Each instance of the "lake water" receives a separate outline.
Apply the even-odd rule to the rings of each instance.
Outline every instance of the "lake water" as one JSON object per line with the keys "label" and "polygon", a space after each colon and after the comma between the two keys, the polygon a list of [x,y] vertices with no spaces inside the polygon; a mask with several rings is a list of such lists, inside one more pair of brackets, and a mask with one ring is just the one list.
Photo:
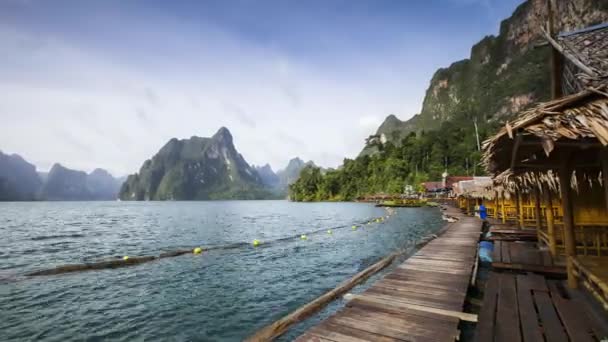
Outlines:
{"label": "lake water", "polygon": [[[237,341],[317,297],[391,252],[400,249],[410,249],[425,236],[442,227],[440,211],[430,208],[399,208],[382,223],[365,224],[356,230],[350,228],[387,214],[387,210],[362,203],[292,203],[284,201],[219,201],[215,202],[68,202],[0,203],[0,341],[128,340]],[[235,249],[207,251],[200,255],[187,254],[131,267],[40,277],[25,277],[24,273],[66,264],[88,262],[130,256],[157,255],[164,251],[201,246],[222,246],[241,242],[245,244]],[[294,328],[282,339],[288,341],[344,304],[338,300],[319,314]],[[256,249],[250,244],[258,238],[263,244]],[[300,234],[308,234],[308,240],[300,240]]]}

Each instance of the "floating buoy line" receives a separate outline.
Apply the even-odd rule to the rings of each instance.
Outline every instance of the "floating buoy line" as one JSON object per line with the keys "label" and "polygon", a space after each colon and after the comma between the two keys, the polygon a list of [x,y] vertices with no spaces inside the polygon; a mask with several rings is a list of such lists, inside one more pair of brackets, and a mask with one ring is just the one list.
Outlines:
{"label": "floating buoy line", "polygon": [[[226,250],[242,248],[249,246],[255,248],[259,248],[281,242],[299,240],[308,240],[310,236],[318,235],[324,233],[327,235],[333,235],[334,230],[344,229],[349,227],[348,225],[329,228],[325,228],[301,234],[277,239],[270,241],[262,241],[258,239],[254,239],[251,243],[242,242],[217,246],[207,246],[203,247],[199,246],[163,252],[157,256],[145,256],[133,257],[125,255],[120,258],[87,263],[63,265],[52,268],[30,272],[25,274],[27,276],[38,276],[53,275],[93,270],[110,269],[132,266],[157,260],[189,254],[200,255],[204,252],[219,250]],[[351,226],[351,231],[357,231],[358,228],[373,224],[381,224],[392,215],[395,211],[386,211],[389,213],[385,216],[377,217],[367,221],[359,222]]]}

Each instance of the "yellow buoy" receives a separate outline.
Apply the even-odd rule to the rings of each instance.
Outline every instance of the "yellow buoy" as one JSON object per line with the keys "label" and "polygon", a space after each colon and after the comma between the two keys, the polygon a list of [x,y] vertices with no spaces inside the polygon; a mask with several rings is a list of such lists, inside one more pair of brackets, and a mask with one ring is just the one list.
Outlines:
{"label": "yellow buoy", "polygon": [[327,234],[332,234],[333,233],[331,229],[329,230],[327,230]]}
{"label": "yellow buoy", "polygon": [[356,230],[357,228],[358,227],[354,225],[350,228],[353,230]]}
{"label": "yellow buoy", "polygon": [[260,241],[256,239],[253,241],[253,246],[256,247],[259,245],[260,245]]}
{"label": "yellow buoy", "polygon": [[127,256],[123,256],[123,260],[126,261],[130,258]]}
{"label": "yellow buoy", "polygon": [[307,240],[307,236],[303,234],[303,236],[302,234],[300,238],[303,240]]}
{"label": "yellow buoy", "polygon": [[194,247],[193,253],[196,254],[201,254],[203,250],[202,249],[201,247],[196,247],[195,249]]}

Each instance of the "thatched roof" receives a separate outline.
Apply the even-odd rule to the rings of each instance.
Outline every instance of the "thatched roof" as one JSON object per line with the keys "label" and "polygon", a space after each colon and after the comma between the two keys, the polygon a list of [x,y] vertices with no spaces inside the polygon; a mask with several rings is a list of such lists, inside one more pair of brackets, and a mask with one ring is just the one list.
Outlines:
{"label": "thatched roof", "polygon": [[597,148],[608,145],[608,93],[606,84],[595,88],[590,88],[579,93],[541,104],[520,114],[514,121],[508,123],[495,135],[483,142],[484,154],[482,158],[482,162],[490,174],[496,175],[509,169],[515,174],[531,171],[544,171],[558,168],[561,158],[559,153],[554,153],[555,148],[560,146],[563,153],[566,149],[570,153],[576,152],[574,158],[579,160],[575,164],[580,168],[599,168],[599,164]]}
{"label": "thatched roof", "polygon": [[491,177],[475,177],[471,180],[466,180],[460,181],[454,184],[453,189],[454,193],[458,196],[461,196],[469,198],[475,198],[477,199],[481,198],[490,199],[494,198],[495,192],[491,189],[492,181]]}
{"label": "thatched roof", "polygon": [[601,84],[605,83],[608,79],[608,22],[583,29],[570,32],[562,33],[555,39],[551,38],[547,32],[543,31],[545,37],[550,44],[563,55],[563,72],[562,87],[565,94],[572,94],[583,90],[589,87],[596,87]]}

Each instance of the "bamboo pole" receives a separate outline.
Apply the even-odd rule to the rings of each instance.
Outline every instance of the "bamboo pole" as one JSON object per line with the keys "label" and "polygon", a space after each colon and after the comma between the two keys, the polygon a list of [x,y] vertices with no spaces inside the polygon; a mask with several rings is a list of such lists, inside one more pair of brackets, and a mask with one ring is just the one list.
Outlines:
{"label": "bamboo pole", "polygon": [[555,257],[557,253],[557,247],[555,234],[554,217],[551,192],[549,188],[545,186],[544,190],[546,209],[547,232],[549,240],[549,248],[552,256]]}
{"label": "bamboo pole", "polygon": [[321,309],[330,302],[339,297],[372,275],[383,269],[392,263],[398,253],[393,253],[344,282],[334,289],[324,294],[313,301],[297,309],[297,310],[260,330],[250,337],[245,340],[249,342],[258,341],[271,341],[285,333],[290,326],[312,315]]}
{"label": "bamboo pole", "polygon": [[564,242],[567,265],[568,286],[571,288],[577,288],[577,281],[575,277],[573,267],[574,267],[572,259],[576,257],[576,245],[574,231],[574,223],[572,199],[572,195],[570,182],[572,173],[572,167],[570,157],[566,155],[559,170],[559,175],[560,189],[562,198],[564,233]]}

